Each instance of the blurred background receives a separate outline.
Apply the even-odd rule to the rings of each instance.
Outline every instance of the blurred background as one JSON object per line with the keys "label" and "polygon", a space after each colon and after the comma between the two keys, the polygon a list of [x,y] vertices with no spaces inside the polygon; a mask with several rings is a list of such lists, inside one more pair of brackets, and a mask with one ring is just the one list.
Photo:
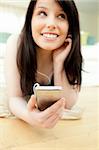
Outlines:
{"label": "blurred background", "polygon": [[[99,86],[99,0],[75,0],[79,12],[81,31],[81,47],[84,60],[83,67],[83,68],[85,71],[86,72],[82,72],[82,86]],[[5,76],[5,70],[4,63],[6,51],[6,42],[8,38],[11,34],[15,34],[19,33],[22,28],[23,25],[27,7],[30,0],[0,0],[0,87],[1,89],[6,87]],[[1,92],[0,92],[1,95],[3,93]]]}

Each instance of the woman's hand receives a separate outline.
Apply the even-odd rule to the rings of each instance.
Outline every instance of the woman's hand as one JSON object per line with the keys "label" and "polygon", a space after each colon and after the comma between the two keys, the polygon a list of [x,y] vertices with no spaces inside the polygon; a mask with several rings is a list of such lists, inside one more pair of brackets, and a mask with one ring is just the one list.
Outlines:
{"label": "woman's hand", "polygon": [[61,113],[65,104],[64,105],[65,101],[64,98],[61,99],[51,106],[45,110],[44,111],[40,111],[35,107],[36,101],[36,99],[34,95],[32,95],[27,105],[28,112],[29,118],[29,122],[32,126],[36,126],[46,128],[50,128],[54,127],[60,118],[61,117]]}
{"label": "woman's hand", "polygon": [[63,68],[62,69],[64,62],[68,55],[71,49],[72,43],[71,35],[67,35],[69,36],[67,37],[64,44],[59,48],[53,51],[53,62],[55,67],[59,66],[57,67],[59,68],[60,66],[61,71]]}

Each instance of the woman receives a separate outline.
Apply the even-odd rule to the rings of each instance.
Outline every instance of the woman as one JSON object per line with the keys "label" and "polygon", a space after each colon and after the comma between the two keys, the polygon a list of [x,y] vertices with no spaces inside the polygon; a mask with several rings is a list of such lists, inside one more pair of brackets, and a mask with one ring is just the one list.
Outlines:
{"label": "woman", "polygon": [[[22,31],[19,36],[10,37],[7,43],[7,55],[6,59],[7,63],[7,81],[9,100],[9,105],[10,109],[14,115],[28,123],[33,126],[37,126],[47,128],[53,128],[60,118],[61,113],[63,108],[70,109],[76,103],[81,84],[82,57],[80,49],[80,33],[78,13],[77,9],[75,5],[74,1],[64,0],[57,0],[59,1],[53,0],[45,0],[47,1],[39,0],[33,1],[31,0],[29,5],[27,11],[25,22]],[[35,82],[41,83],[39,84],[44,85],[59,85],[63,87],[63,97],[57,102],[45,110],[43,111],[39,111],[36,106],[36,99],[33,93],[32,88]],[[26,96],[29,96],[28,100],[26,101]]]}

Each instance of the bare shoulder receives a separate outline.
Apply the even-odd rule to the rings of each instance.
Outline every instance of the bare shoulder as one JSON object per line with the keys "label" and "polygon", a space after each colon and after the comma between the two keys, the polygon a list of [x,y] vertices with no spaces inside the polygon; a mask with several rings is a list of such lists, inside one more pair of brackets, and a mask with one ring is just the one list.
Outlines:
{"label": "bare shoulder", "polygon": [[13,69],[14,67],[14,72],[16,72],[17,71],[16,60],[18,48],[18,45],[19,35],[11,35],[8,39],[6,45],[6,52],[5,59],[5,63],[9,71],[10,65]]}
{"label": "bare shoulder", "polygon": [[[19,34],[14,34],[10,36],[7,41],[7,44],[11,43],[14,44],[18,42],[19,36]],[[14,42],[15,43],[13,43],[13,42]]]}
{"label": "bare shoulder", "polygon": [[19,35],[14,35],[16,34],[12,35],[8,38],[6,45],[6,50],[8,54],[16,54],[17,52],[18,43],[19,39]]}

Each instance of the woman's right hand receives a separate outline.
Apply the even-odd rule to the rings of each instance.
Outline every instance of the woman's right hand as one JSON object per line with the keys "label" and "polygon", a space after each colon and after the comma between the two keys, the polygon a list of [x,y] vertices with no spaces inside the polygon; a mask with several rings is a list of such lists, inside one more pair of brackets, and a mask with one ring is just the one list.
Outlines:
{"label": "woman's right hand", "polygon": [[34,95],[32,95],[27,105],[28,113],[29,122],[32,126],[36,126],[46,128],[50,128],[54,127],[60,118],[61,117],[61,113],[65,105],[65,101],[64,98],[61,99],[51,106],[45,110],[44,111],[40,111],[35,107],[36,101],[36,99]]}

